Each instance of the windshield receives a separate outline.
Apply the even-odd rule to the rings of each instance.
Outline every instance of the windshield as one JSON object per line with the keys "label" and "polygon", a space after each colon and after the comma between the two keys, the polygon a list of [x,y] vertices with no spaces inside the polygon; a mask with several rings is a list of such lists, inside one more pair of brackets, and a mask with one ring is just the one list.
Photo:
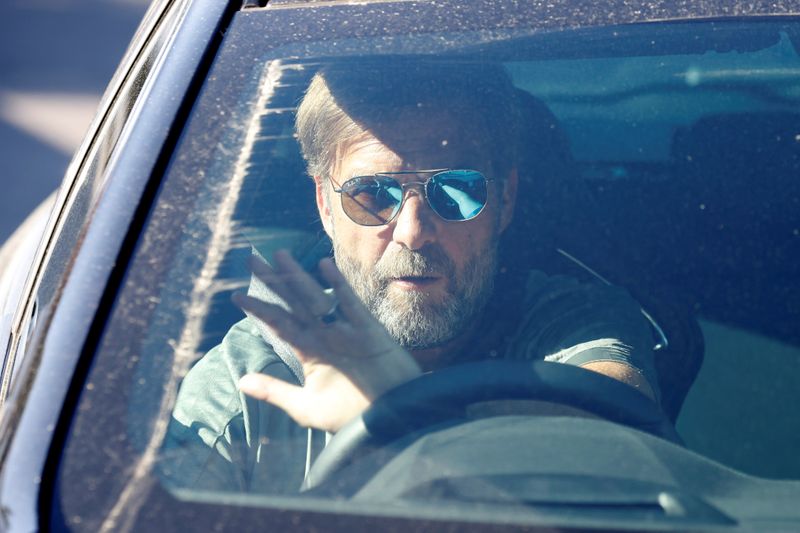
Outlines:
{"label": "windshield", "polygon": [[[235,19],[174,154],[87,381],[59,475],[63,512],[73,526],[115,525],[150,502],[317,510],[487,521],[635,524],[642,520],[684,520],[684,524],[727,524],[742,519],[727,487],[736,487],[754,517],[798,496],[800,420],[793,413],[800,399],[799,269],[800,249],[800,56],[796,21],[659,23],[541,33],[523,29],[378,37],[260,46],[267,32],[253,15]],[[370,406],[375,407],[359,428],[347,424]],[[363,425],[373,440],[363,446]],[[533,372],[537,385],[518,374]]]}

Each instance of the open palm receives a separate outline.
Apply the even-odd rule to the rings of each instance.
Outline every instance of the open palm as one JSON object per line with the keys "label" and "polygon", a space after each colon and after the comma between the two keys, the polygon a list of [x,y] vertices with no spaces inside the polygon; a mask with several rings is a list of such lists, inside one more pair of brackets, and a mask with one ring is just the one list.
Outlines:
{"label": "open palm", "polygon": [[322,275],[334,290],[335,298],[329,294],[284,251],[275,253],[274,267],[254,257],[249,264],[254,274],[287,303],[289,309],[241,294],[234,295],[235,303],[265,323],[273,332],[292,346],[303,368],[305,384],[301,387],[261,374],[248,374],[240,380],[239,387],[246,394],[271,403],[286,411],[300,425],[334,432],[369,406],[372,400],[386,391],[419,375],[420,369],[410,354],[394,341],[379,322],[370,314],[330,259],[325,259],[319,264]]}

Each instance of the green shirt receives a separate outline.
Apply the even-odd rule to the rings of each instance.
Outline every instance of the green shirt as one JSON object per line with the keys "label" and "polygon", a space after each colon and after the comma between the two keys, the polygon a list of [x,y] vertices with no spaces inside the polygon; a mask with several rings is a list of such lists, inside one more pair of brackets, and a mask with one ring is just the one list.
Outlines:
{"label": "green shirt", "polygon": [[[170,485],[202,490],[239,491],[276,494],[297,492],[311,460],[324,445],[324,434],[299,427],[280,409],[242,394],[237,387],[239,377],[251,372],[260,372],[298,384],[302,383],[301,370],[289,346],[277,339],[254,318],[248,317],[233,325],[220,344],[208,352],[191,370],[183,380],[162,454],[160,473]],[[517,291],[514,298],[495,299],[485,314],[495,320],[475,330],[472,351],[465,360],[499,357],[513,359],[546,360],[578,365],[605,360],[622,362],[642,373],[655,390],[656,382],[653,366],[653,337],[639,306],[624,290],[612,286],[582,283],[566,276],[548,276],[536,270],[529,273],[524,291]]]}

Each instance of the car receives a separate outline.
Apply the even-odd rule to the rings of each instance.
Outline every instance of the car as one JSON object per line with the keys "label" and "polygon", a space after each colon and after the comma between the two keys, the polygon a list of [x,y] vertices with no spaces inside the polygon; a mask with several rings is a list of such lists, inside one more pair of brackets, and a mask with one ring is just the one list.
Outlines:
{"label": "car", "polygon": [[[4,530],[146,531],[169,530],[438,530],[519,531],[638,530],[790,531],[800,529],[800,420],[794,412],[800,400],[800,105],[800,5],[793,2],[525,2],[514,0],[155,0],[110,84],[89,134],[72,161],[58,194],[28,220],[0,252],[1,334],[5,349],[0,392],[0,523]],[[314,74],[325,68],[363,69],[376,63],[402,77],[422,62],[446,71],[468,65],[500,65],[513,81],[519,193],[506,247],[509,261],[578,283],[621,287],[637,304],[636,313],[652,339],[657,403],[616,380],[571,365],[540,361],[477,360],[430,372],[386,392],[329,440],[300,481],[282,478],[280,460],[263,459],[273,476],[265,489],[204,486],[175,473],[194,449],[168,446],[176,402],[185,379],[243,315],[230,294],[254,288],[247,258],[288,248],[308,268],[329,251],[294,130],[295,110]],[[252,434],[252,446],[283,445]],[[496,320],[518,320],[517,311],[502,310]]]}

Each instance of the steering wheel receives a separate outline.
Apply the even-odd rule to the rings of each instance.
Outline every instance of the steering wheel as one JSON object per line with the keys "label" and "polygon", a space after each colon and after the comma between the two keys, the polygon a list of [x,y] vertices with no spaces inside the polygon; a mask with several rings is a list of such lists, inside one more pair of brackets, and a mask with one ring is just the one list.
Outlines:
{"label": "steering wheel", "polygon": [[408,434],[432,429],[443,423],[467,420],[467,407],[476,403],[500,400],[539,400],[579,409],[601,418],[647,432],[677,443],[682,443],[670,420],[656,404],[630,386],[607,376],[569,364],[538,361],[511,361],[503,360],[469,363],[450,367],[423,375],[391,390],[376,400],[366,411],[343,427],[330,441],[309,470],[301,490],[309,490],[319,487],[369,449],[384,446]]}

